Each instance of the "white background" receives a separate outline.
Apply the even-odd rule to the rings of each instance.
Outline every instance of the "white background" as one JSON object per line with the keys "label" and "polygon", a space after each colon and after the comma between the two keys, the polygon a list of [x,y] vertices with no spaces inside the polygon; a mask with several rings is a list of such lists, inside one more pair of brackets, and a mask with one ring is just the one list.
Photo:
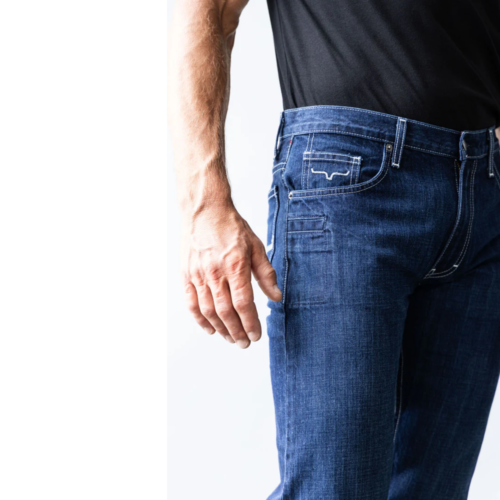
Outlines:
{"label": "white background", "polygon": [[166,60],[167,4],[162,1],[89,0],[81,1],[56,0],[0,1],[0,500],[55,500],[153,500],[166,498],[166,419],[167,185]]}
{"label": "white background", "polygon": [[[178,271],[178,221],[172,165],[167,166],[166,85],[166,38],[168,1],[59,0],[0,2],[0,499],[162,500],[167,496],[166,472],[167,304],[169,312],[169,500],[263,500],[279,482],[266,336],[245,352],[203,332],[190,319],[183,304]],[[267,9],[264,0],[253,0],[244,12],[233,55],[232,92],[227,129],[229,170],[236,204],[257,233],[264,238],[272,152],[281,103]],[[474,500],[500,500],[500,407],[495,404],[470,496]],[[263,295],[256,292],[262,322],[267,312]]]}

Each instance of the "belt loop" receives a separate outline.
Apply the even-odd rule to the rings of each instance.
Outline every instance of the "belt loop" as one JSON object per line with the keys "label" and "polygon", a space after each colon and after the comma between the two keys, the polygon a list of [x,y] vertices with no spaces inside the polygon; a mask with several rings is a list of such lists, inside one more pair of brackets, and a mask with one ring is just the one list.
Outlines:
{"label": "belt loop", "polygon": [[495,128],[494,126],[489,128],[489,147],[488,168],[488,174],[490,178],[494,177],[494,167],[493,169],[494,163],[494,154],[493,156],[494,146]]}
{"label": "belt loop", "polygon": [[277,157],[281,143],[280,136],[281,138],[281,133],[283,129],[285,118],[285,114],[282,110],[281,115],[280,122],[275,142],[274,155],[274,159]]}
{"label": "belt loop", "polygon": [[394,147],[394,151],[392,163],[392,167],[399,168],[404,145],[407,124],[407,120],[402,118],[398,117],[397,127]]}
{"label": "belt loop", "polygon": [[464,139],[467,132],[466,131],[462,131],[460,136],[459,143],[459,160],[462,162],[466,160],[467,156],[467,145]]}

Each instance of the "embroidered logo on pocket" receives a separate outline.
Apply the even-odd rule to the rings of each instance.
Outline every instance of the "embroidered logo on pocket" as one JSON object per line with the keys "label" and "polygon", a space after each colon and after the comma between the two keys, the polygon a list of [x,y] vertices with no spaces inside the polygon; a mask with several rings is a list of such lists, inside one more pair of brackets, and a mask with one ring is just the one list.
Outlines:
{"label": "embroidered logo on pocket", "polygon": [[359,172],[362,158],[359,156],[352,156],[345,154],[310,151],[306,151],[303,156],[304,185],[304,189],[324,188],[346,186],[354,184],[358,182]]}

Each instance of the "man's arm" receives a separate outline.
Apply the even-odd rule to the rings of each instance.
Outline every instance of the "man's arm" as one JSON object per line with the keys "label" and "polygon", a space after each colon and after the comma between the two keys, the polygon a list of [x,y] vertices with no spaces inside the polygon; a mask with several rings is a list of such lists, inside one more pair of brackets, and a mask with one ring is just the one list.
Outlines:
{"label": "man's arm", "polygon": [[225,166],[224,127],[229,99],[229,80],[230,58],[240,14],[248,0],[178,0],[171,29],[169,64],[169,121],[173,139],[179,198],[183,220],[183,234],[181,250],[183,278],[188,307],[198,323],[211,335],[216,330],[228,340],[244,348],[261,337],[261,327],[254,301],[251,280],[252,272],[265,294],[273,301],[281,301],[281,293],[276,283],[276,273],[268,261],[264,246],[234,207]]}

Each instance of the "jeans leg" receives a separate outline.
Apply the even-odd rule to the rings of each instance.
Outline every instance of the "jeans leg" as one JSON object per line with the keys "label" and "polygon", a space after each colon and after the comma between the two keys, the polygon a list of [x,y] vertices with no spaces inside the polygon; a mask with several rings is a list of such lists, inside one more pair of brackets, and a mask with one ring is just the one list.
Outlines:
{"label": "jeans leg", "polygon": [[411,298],[403,343],[402,406],[396,436],[393,474],[389,498],[393,500],[401,499],[426,500],[433,498],[456,500],[466,499],[483,438],[500,371],[500,262],[498,257],[461,276],[457,281],[446,283],[432,283],[419,287]]}

